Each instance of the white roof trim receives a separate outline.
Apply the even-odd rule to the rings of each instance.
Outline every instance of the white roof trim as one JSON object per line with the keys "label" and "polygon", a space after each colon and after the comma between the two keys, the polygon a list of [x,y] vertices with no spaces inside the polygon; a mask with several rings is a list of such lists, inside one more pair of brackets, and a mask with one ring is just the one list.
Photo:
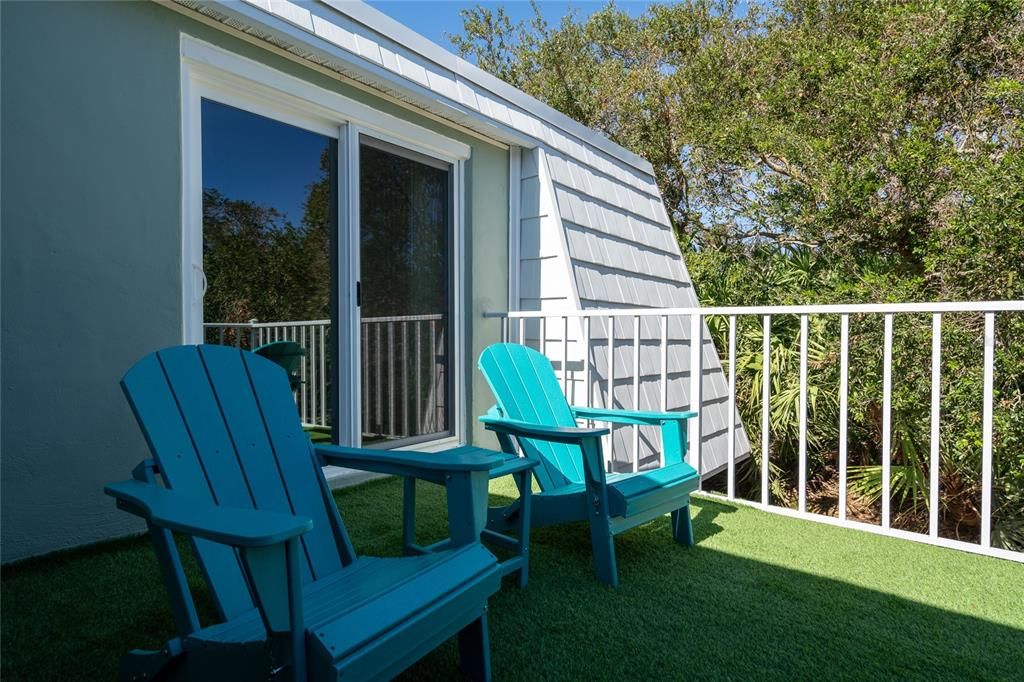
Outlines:
{"label": "white roof trim", "polygon": [[648,161],[636,154],[616,144],[600,133],[583,125],[559,111],[530,96],[507,83],[447,50],[372,6],[358,0],[319,0],[324,3],[374,31],[393,40],[457,74],[467,81],[471,82],[519,106],[543,120],[646,172],[651,172],[652,168]]}
{"label": "white roof trim", "polygon": [[600,172],[650,193],[650,178],[654,169],[646,160],[461,59],[363,2],[328,0],[299,4],[286,0],[250,0],[227,2],[220,0],[177,0],[180,4],[228,18],[227,25],[259,35],[311,61],[348,74],[460,124],[468,126],[506,143],[527,146],[547,145],[584,162]]}

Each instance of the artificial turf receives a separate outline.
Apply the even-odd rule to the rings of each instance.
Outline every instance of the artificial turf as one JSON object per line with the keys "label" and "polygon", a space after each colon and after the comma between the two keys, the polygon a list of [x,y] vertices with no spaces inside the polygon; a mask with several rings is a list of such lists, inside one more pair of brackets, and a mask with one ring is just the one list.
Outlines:
{"label": "artificial turf", "polygon": [[[621,535],[616,540],[621,586],[613,591],[594,581],[586,527],[580,524],[534,531],[529,588],[519,591],[510,580],[490,602],[489,614],[495,679],[553,680],[808,679],[1024,679],[1024,565],[765,513],[702,498],[693,502],[696,546],[687,550],[672,543],[667,517]],[[0,675],[6,680],[113,679],[119,657],[130,648],[154,648],[174,634],[155,560],[146,539],[134,538],[31,560],[2,568]],[[394,555],[400,544],[400,482],[390,478],[335,493],[358,552]],[[442,536],[445,526],[443,490],[424,484],[419,493],[421,540]],[[456,670],[455,645],[451,641],[405,672],[405,679],[453,679]],[[492,497],[506,497],[510,489],[492,486]],[[210,614],[208,599],[200,599],[200,611]]]}

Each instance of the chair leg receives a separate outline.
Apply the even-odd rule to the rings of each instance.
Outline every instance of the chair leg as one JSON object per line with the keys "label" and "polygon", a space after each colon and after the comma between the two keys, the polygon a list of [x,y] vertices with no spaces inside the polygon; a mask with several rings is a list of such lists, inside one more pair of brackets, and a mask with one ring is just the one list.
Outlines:
{"label": "chair leg", "polygon": [[415,513],[416,481],[413,477],[405,477],[403,480],[403,516],[402,545],[403,553],[408,556],[414,553],[412,548],[415,543]]}
{"label": "chair leg", "polygon": [[694,545],[694,541],[689,503],[687,505],[671,513],[673,537],[678,544],[689,547]]}
{"label": "chair leg", "polygon": [[607,517],[596,513],[590,520],[591,536],[595,570],[598,581],[612,587],[617,587],[619,583],[614,545],[614,538],[609,528]]}
{"label": "chair leg", "polygon": [[458,635],[459,657],[459,666],[464,675],[473,680],[481,682],[489,682],[491,679],[490,648],[486,610],[479,618],[460,631]]}
{"label": "chair leg", "polygon": [[520,493],[521,506],[519,517],[519,540],[518,553],[522,560],[518,577],[518,587],[523,589],[527,586],[529,571],[529,557],[532,491],[531,487],[532,481],[532,472],[528,471],[518,474],[516,478]]}

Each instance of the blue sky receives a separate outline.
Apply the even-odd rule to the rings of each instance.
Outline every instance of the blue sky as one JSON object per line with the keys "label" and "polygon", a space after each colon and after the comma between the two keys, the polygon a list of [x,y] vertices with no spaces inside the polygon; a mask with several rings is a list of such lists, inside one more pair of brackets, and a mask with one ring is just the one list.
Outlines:
{"label": "blue sky", "polygon": [[[502,5],[513,22],[532,19],[533,13],[528,0],[508,0],[500,2],[487,1],[479,2],[463,2],[448,0],[369,0],[369,4],[449,50],[453,49],[445,34],[461,33],[462,23],[458,10],[481,5],[493,10]],[[576,9],[580,17],[586,17],[605,6],[607,2],[585,1],[546,0],[539,3],[543,15],[550,24],[558,24],[563,16]],[[618,0],[617,7],[634,15],[642,14],[649,3],[645,1]]]}

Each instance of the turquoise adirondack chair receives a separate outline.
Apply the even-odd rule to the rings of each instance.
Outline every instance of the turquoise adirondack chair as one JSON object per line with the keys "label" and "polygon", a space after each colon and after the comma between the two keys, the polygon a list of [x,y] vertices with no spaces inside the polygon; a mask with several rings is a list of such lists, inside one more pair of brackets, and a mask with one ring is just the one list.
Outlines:
{"label": "turquoise adirondack chair", "polygon": [[[285,372],[269,360],[226,346],[179,346],[144,357],[123,378],[122,385],[154,457],[135,468],[134,479],[105,487],[119,507],[147,520],[179,635],[158,651],[133,651],[122,660],[120,679],[219,680],[235,679],[364,680],[390,678],[457,633],[461,668],[473,679],[490,679],[486,602],[500,588],[501,574],[495,558],[478,542],[486,516],[488,469],[501,463],[501,456],[393,452],[313,445],[301,427]],[[451,548],[422,556],[391,558],[357,557],[321,470],[326,463],[440,482],[447,486]],[[222,622],[201,626],[172,533],[188,535]]]}
{"label": "turquoise adirondack chair", "polygon": [[[696,416],[696,412],[664,413],[572,407],[568,404],[549,360],[537,351],[518,344],[495,344],[484,350],[478,363],[497,400],[497,406],[480,421],[497,435],[504,452],[515,452],[514,438],[524,456],[538,462],[535,474],[541,492],[533,494],[530,526],[535,527],[589,520],[597,580],[614,587],[619,584],[613,536],[670,512],[673,536],[678,543],[690,547],[694,542],[689,510],[689,494],[698,488],[698,473],[686,461],[686,419]],[[610,432],[605,428],[579,428],[576,420],[660,426],[663,441],[664,467],[632,474],[606,474],[600,438]],[[501,532],[514,524],[522,508],[518,500],[505,507],[489,510],[488,529]]]}

